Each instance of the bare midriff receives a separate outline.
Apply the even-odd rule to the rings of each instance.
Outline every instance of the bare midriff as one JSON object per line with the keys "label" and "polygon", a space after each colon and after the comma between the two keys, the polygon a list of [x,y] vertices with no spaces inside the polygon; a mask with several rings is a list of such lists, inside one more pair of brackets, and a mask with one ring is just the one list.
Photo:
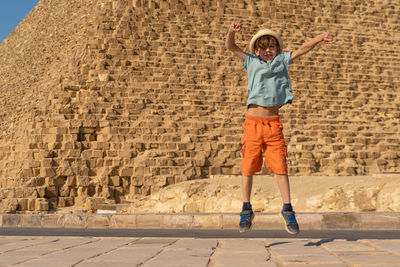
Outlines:
{"label": "bare midriff", "polygon": [[265,107],[253,104],[250,104],[248,108],[247,113],[248,115],[263,116],[275,116],[279,115],[279,106]]}

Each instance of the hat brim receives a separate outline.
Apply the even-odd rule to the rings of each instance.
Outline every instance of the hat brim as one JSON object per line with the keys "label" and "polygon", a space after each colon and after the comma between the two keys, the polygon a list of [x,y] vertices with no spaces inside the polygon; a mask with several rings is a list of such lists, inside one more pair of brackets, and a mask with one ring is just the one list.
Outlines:
{"label": "hat brim", "polygon": [[280,50],[281,52],[283,49],[283,41],[280,35],[277,33],[269,29],[263,29],[259,31],[252,37],[252,38],[249,45],[249,49],[250,53],[254,53],[254,45],[257,39],[263,36],[269,35],[275,37],[277,40],[279,44]]}

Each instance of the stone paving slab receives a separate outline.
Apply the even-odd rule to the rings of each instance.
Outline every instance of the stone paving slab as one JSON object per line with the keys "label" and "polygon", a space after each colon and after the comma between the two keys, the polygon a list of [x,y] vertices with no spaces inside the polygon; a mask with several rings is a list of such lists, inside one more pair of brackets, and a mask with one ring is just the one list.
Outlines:
{"label": "stone paving slab", "polygon": [[326,266],[330,267],[347,266],[400,266],[400,240],[360,240],[291,238],[267,239],[208,239],[186,238],[132,238],[64,237],[45,238],[39,237],[16,237],[6,236],[0,238],[0,266],[21,266],[25,267],[54,266],[74,266],[83,267],[100,266],[175,267],[211,267],[268,266],[272,267],[283,266]]}
{"label": "stone paving slab", "polygon": [[380,250],[386,250],[396,255],[400,256],[400,240],[390,240],[390,242],[383,242],[379,240],[366,240],[362,242],[364,242],[368,245],[372,246],[377,249]]}
{"label": "stone paving slab", "polygon": [[[53,228],[81,228],[128,229],[237,229],[239,220],[239,213],[211,213],[157,214],[103,214],[86,213],[82,214],[0,214],[0,227]],[[400,212],[327,212],[325,213],[296,213],[301,230],[400,230]],[[284,230],[282,219],[278,213],[256,213],[253,229]]]}

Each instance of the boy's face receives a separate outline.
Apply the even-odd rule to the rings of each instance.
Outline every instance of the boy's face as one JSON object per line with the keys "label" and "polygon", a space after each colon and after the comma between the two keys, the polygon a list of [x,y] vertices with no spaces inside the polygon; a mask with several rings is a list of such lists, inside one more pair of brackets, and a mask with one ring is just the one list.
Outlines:
{"label": "boy's face", "polygon": [[266,62],[274,59],[279,52],[279,49],[277,45],[275,44],[270,43],[264,50],[264,48],[260,48],[255,50],[255,54],[261,59]]}

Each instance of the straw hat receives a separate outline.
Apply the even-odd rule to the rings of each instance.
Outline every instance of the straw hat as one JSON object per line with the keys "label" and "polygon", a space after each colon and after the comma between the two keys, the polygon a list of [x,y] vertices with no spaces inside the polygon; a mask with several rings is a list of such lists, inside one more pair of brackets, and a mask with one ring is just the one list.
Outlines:
{"label": "straw hat", "polygon": [[280,50],[281,52],[283,49],[283,41],[280,35],[277,33],[269,29],[263,29],[259,31],[252,37],[252,38],[249,45],[249,49],[250,53],[253,53],[254,51],[254,45],[257,39],[262,36],[268,35],[272,36],[276,38],[279,44]]}

